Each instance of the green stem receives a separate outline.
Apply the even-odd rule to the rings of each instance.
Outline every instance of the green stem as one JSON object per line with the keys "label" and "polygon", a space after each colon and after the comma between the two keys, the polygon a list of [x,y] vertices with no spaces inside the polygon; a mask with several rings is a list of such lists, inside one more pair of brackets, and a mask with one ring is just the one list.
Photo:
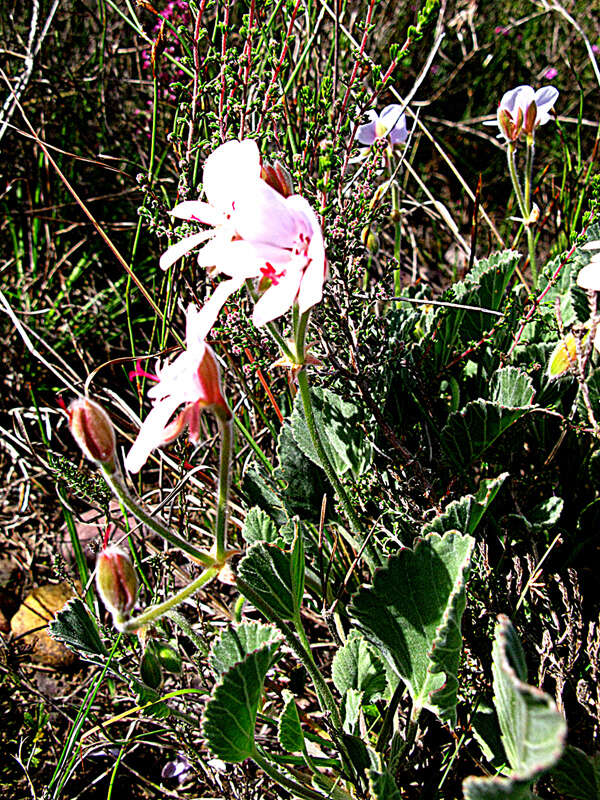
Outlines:
{"label": "green stem", "polygon": [[218,423],[221,435],[221,446],[215,527],[215,560],[220,564],[224,562],[227,546],[228,505],[233,441],[233,416],[226,418],[224,414],[217,414]]}
{"label": "green stem", "polygon": [[213,566],[204,571],[197,579],[189,584],[170,598],[159,604],[152,606],[138,616],[122,622],[117,622],[117,626],[122,632],[129,633],[134,632],[141,627],[155,621],[169,612],[212,580],[219,572],[219,567]]}
{"label": "green stem", "polygon": [[329,712],[334,729],[341,734],[343,729],[338,707],[330,690],[314,661],[310,652],[306,650],[291,628],[274,610],[271,606],[267,603],[238,575],[237,580],[237,586],[241,593],[259,610],[282,631],[290,648],[305,667],[312,681],[322,709]]}
{"label": "green stem", "polygon": [[178,611],[172,609],[165,614],[165,616],[169,617],[183,632],[190,640],[201,654],[206,657],[209,652],[209,648],[203,640],[193,629],[191,625],[185,617]]}
{"label": "green stem", "polygon": [[[349,521],[353,532],[360,533],[362,525],[352,506],[347,494],[332,465],[325,450],[316,424],[306,369],[301,369],[298,375],[298,382],[307,425],[312,441],[323,469],[327,477],[337,494],[345,514]],[[366,559],[372,570],[379,564],[379,558],[370,541],[365,548]]]}
{"label": "green stem", "polygon": [[525,221],[527,212],[525,205],[525,201],[521,187],[518,178],[516,168],[516,161],[515,157],[516,147],[514,143],[510,142],[508,145],[507,156],[509,172],[521,214]]}
{"label": "green stem", "polygon": [[310,309],[309,309],[303,313],[299,320],[297,325],[294,326],[295,332],[296,363],[301,364],[305,364],[305,342],[306,332],[310,315]]}
{"label": "green stem", "polygon": [[376,752],[384,752],[387,747],[391,734],[394,720],[399,702],[402,694],[405,689],[403,682],[399,681],[386,711],[382,727],[377,740],[376,747]]}
{"label": "green stem", "polygon": [[526,154],[525,187],[524,197],[526,218],[525,226],[528,244],[528,251],[533,287],[535,289],[537,282],[537,271],[535,253],[535,237],[531,226],[532,224],[531,218],[532,212],[531,194],[533,179],[534,141],[533,137],[527,137]]}
{"label": "green stem", "polygon": [[108,465],[101,465],[104,479],[113,492],[125,507],[141,522],[159,536],[174,546],[185,552],[202,565],[210,567],[216,562],[212,556],[200,550],[170,530],[159,518],[151,516],[133,499],[122,481],[122,477],[117,469]]}
{"label": "green stem", "polygon": [[304,800],[323,800],[323,795],[308,787],[301,784],[287,776],[264,757],[257,752],[252,757],[256,764],[274,781],[292,793],[293,796],[301,798]]}

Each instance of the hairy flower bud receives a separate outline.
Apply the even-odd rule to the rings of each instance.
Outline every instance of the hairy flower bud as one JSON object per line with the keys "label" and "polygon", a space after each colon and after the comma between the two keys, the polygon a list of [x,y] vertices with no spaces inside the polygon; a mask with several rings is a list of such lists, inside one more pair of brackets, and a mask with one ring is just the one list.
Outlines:
{"label": "hairy flower bud", "polygon": [[68,411],[70,430],[77,443],[86,457],[98,463],[107,464],[112,464],[114,459],[116,443],[113,425],[108,415],[100,405],[84,397],[74,400],[71,404]]}
{"label": "hairy flower bud", "polygon": [[136,602],[138,586],[138,580],[128,555],[122,548],[112,545],[107,547],[98,555],[96,571],[96,583],[98,591],[107,609],[112,613],[115,623],[124,622],[129,616]]}

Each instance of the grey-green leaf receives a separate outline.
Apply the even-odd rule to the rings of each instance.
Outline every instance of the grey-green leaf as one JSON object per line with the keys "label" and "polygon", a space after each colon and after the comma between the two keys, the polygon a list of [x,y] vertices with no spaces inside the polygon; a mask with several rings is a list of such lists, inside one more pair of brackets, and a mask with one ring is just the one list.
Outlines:
{"label": "grey-green leaf", "polygon": [[254,506],[247,514],[242,531],[242,536],[245,542],[250,545],[258,541],[262,541],[270,543],[275,542],[279,538],[277,528],[271,518],[259,506]]}
{"label": "grey-green leaf", "polygon": [[296,522],[295,529],[295,533],[290,558],[290,573],[293,605],[296,615],[299,615],[302,603],[304,593],[305,577],[305,556],[303,530],[301,525]]}
{"label": "grey-green leaf", "polygon": [[278,739],[283,749],[290,753],[302,752],[304,748],[304,736],[302,730],[294,695],[288,690],[283,689],[282,695],[284,702],[284,707],[280,716],[278,724]]}
{"label": "grey-green leaf", "polygon": [[509,474],[505,472],[496,478],[482,480],[476,495],[467,495],[448,504],[443,513],[424,525],[421,532],[422,536],[434,531],[441,535],[450,530],[459,530],[467,534],[473,534]]}
{"label": "grey-green leaf", "polygon": [[342,696],[350,689],[355,689],[363,692],[365,703],[381,698],[386,689],[386,676],[384,664],[369,643],[357,632],[352,631],[345,644],[337,651],[332,663],[332,676],[334,684]]}
{"label": "grey-green leaf", "polygon": [[528,782],[499,778],[467,778],[463,783],[463,791],[465,800],[530,800],[532,796]]}
{"label": "grey-green leaf", "polygon": [[575,800],[598,800],[600,796],[600,754],[590,757],[581,750],[572,746],[567,746],[560,760],[552,771],[552,782],[557,791]]}
{"label": "grey-green leaf", "polygon": [[462,644],[460,625],[466,601],[465,585],[468,575],[474,542],[473,537],[452,531],[442,536],[431,534],[417,542],[414,551],[406,548],[390,558],[388,564],[375,573],[373,585],[361,589],[353,598],[349,611],[368,640],[373,643],[394,671],[407,684],[416,709],[428,707],[443,720],[454,723],[456,712],[457,673]]}
{"label": "grey-green leaf", "polygon": [[528,685],[525,658],[521,644],[509,619],[501,614],[496,625],[492,670],[493,674],[494,697],[504,748],[514,775],[520,779],[531,779],[553,765],[561,755],[566,734],[566,723],[563,716],[557,710],[551,697],[539,689]]}
{"label": "grey-green leaf", "polygon": [[356,730],[363,700],[363,692],[352,688],[346,691],[343,706],[343,727],[346,734],[355,735],[359,732]]}
{"label": "grey-green leaf", "polygon": [[280,635],[275,627],[255,622],[244,622],[237,626],[230,626],[224,629],[218,638],[213,643],[209,659],[212,668],[219,676],[246,657],[245,656],[265,644],[280,640]]}
{"label": "grey-green leaf", "polygon": [[369,773],[370,796],[375,800],[402,800],[403,796],[398,787],[391,773],[387,770],[381,772],[371,769]]}
{"label": "grey-green leaf", "polygon": [[256,754],[255,735],[256,716],[263,689],[264,679],[280,642],[272,642],[247,655],[243,660],[229,669],[222,677],[205,709],[203,720],[203,733],[212,752],[218,757],[228,762],[238,763]]}
{"label": "grey-green leaf", "polygon": [[[365,435],[363,428],[364,421],[359,408],[328,389],[311,389],[316,424],[324,447],[338,474],[342,475],[350,470],[356,476],[363,474],[368,468],[372,459],[372,447]],[[306,424],[300,393],[297,393],[291,418],[294,437],[303,453],[317,465],[322,466]]]}
{"label": "grey-green leaf", "polygon": [[[294,618],[294,605],[290,555],[276,546],[262,542],[257,542],[249,550],[238,566],[238,575],[240,592],[245,595],[245,584],[271,609],[283,620],[290,620]],[[260,610],[265,610],[263,605]]]}

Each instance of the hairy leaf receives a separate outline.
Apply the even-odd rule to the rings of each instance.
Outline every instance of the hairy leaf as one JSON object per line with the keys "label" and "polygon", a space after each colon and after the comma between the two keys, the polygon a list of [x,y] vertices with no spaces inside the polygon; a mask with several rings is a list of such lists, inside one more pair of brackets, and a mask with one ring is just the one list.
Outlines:
{"label": "hairy leaf", "polygon": [[372,647],[358,632],[352,631],[344,645],[339,649],[334,657],[332,664],[332,676],[334,684],[342,696],[351,689],[363,691],[365,703],[367,703],[382,696],[386,687],[386,677],[384,665]]}
{"label": "hairy leaf", "polygon": [[[372,447],[365,435],[362,424],[364,420],[359,408],[328,389],[311,389],[316,424],[325,450],[339,476],[350,470],[356,476],[363,474],[368,468],[372,459]],[[312,441],[305,419],[300,393],[295,398],[291,419],[294,438],[305,456],[319,466],[322,466]]]}
{"label": "hairy leaf", "polygon": [[581,750],[572,746],[567,746],[560,760],[552,771],[552,782],[557,791],[575,800],[597,800],[600,796],[600,754],[590,757]]}
{"label": "hairy leaf", "polygon": [[361,589],[353,598],[349,611],[368,640],[374,644],[395,672],[408,686],[416,711],[423,707],[429,708],[442,719],[454,723],[455,719],[458,666],[462,644],[460,625],[466,601],[465,589],[474,541],[472,537],[453,531],[444,535],[432,534],[417,542],[414,551],[406,548],[390,558],[387,565],[375,572],[373,585]]}
{"label": "hairy leaf", "polygon": [[475,495],[467,495],[449,504],[442,514],[424,525],[421,532],[422,537],[431,532],[442,534],[450,530],[459,530],[468,534],[473,534],[486,511],[489,507],[509,474],[505,472],[496,478],[482,480],[479,489]]}
{"label": "hairy leaf", "polygon": [[248,654],[265,644],[277,641],[281,638],[276,628],[256,622],[244,622],[237,626],[230,626],[224,629],[212,645],[209,659],[212,669],[219,675],[223,674],[228,669],[243,659]]}
{"label": "hairy leaf", "polygon": [[492,400],[481,399],[469,402],[461,411],[450,414],[446,425],[441,432],[441,438],[444,448],[450,459],[459,465],[466,466],[482,455],[496,440],[508,428],[531,410],[534,391],[530,378],[515,367],[506,367],[495,374],[492,384]]}
{"label": "hairy leaf", "polygon": [[290,753],[302,752],[304,748],[304,739],[294,695],[288,690],[284,689],[282,692],[282,697],[284,701],[284,707],[280,716],[278,724],[278,739],[283,749]]}
{"label": "hairy leaf", "polygon": [[79,598],[73,598],[67,602],[50,623],[48,628],[51,636],[64,644],[84,659],[98,662],[98,657],[108,657],[108,652],[100,638],[96,624]]}
{"label": "hairy leaf", "polygon": [[242,536],[245,542],[250,545],[258,541],[262,541],[270,543],[275,542],[279,539],[278,531],[274,523],[267,513],[257,506],[255,506],[248,511],[242,530]]}
{"label": "hairy leaf", "polygon": [[279,641],[266,644],[246,655],[242,661],[232,667],[222,676],[205,708],[203,720],[203,733],[212,752],[218,757],[229,762],[238,763],[256,754],[255,735],[256,717],[263,690],[263,681],[279,645]]}
{"label": "hairy leaf", "polygon": [[294,616],[294,609],[293,586],[291,574],[291,562],[290,555],[276,546],[262,542],[257,542],[249,550],[238,566],[238,575],[241,580],[239,586],[243,595],[245,583],[283,620],[291,620]]}
{"label": "hairy leaf", "polygon": [[494,697],[504,748],[514,775],[519,779],[531,779],[554,764],[563,750],[566,733],[566,723],[563,716],[558,712],[552,699],[542,691],[527,684],[527,673],[523,649],[510,620],[502,615],[498,620],[492,654],[493,660],[492,670],[493,674]]}

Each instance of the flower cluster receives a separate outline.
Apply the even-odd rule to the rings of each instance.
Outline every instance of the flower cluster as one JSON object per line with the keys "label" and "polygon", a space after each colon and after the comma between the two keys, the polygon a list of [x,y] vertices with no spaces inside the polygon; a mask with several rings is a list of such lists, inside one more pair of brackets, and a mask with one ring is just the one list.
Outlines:
{"label": "flower cluster", "polygon": [[[292,194],[290,177],[281,165],[262,165],[258,148],[253,139],[230,141],[217,148],[206,160],[203,173],[204,200],[183,201],[171,210],[172,217],[201,225],[203,229],[181,239],[168,248],[159,261],[161,268],[167,269],[183,256],[199,247],[197,262],[212,274],[225,276],[201,309],[190,306],[187,312],[186,350],[171,364],[161,369],[153,376],[138,370],[133,373],[157,381],[148,393],[155,403],[125,461],[128,471],[137,472],[154,449],[173,440],[188,426],[190,441],[198,442],[200,410],[208,408],[225,417],[230,413],[221,389],[219,369],[215,355],[205,340],[229,297],[247,282],[254,282],[258,296],[253,313],[253,323],[260,328],[286,313],[296,304],[301,316],[321,300],[327,267],[323,237],[317,216],[304,197]],[[181,405],[184,409],[174,416]]]}

